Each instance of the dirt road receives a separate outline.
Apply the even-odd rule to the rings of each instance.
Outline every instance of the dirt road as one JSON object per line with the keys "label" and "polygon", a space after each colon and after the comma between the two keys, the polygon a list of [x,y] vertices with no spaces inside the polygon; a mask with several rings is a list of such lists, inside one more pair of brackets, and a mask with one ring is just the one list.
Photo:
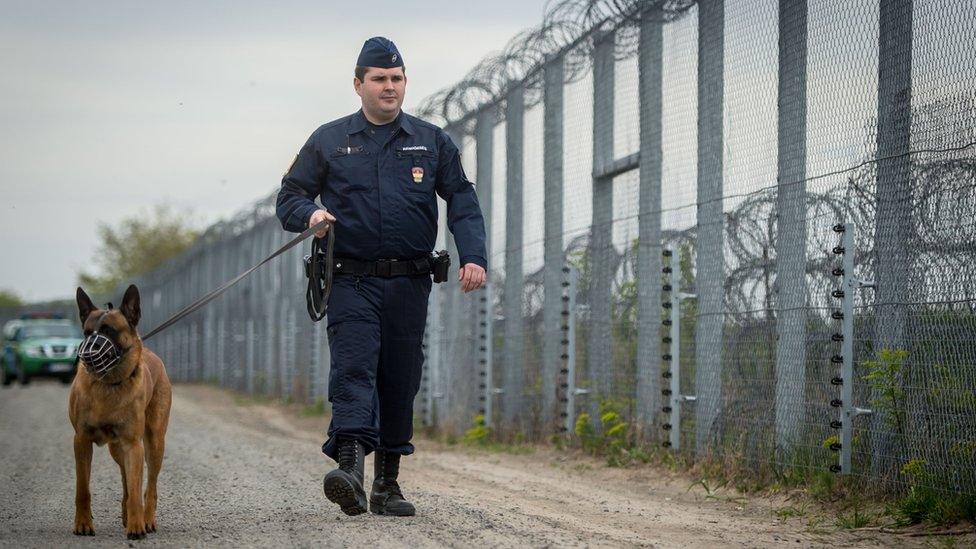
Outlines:
{"label": "dirt road", "polygon": [[[370,546],[393,547],[460,546],[658,546],[662,547],[851,546],[900,546],[921,541],[887,535],[812,528],[810,514],[782,518],[775,512],[787,504],[755,497],[747,500],[705,499],[699,490],[688,491],[689,479],[667,479],[656,469],[611,469],[586,458],[565,459],[548,448],[522,455],[465,450],[423,440],[417,441],[418,454],[404,459],[400,483],[419,509],[417,517],[344,516],[325,499],[321,486],[323,474],[333,466],[320,452],[323,417],[304,417],[275,404],[243,404],[231,394],[211,387],[177,385],[164,465],[160,479],[159,532],[133,545],[196,546]],[[121,479],[105,447],[95,449],[92,484],[96,537],[80,538],[72,535],[74,476],[70,427],[66,414],[67,386],[39,382],[0,391],[0,546],[125,546],[126,542],[120,519]],[[371,459],[367,460],[367,483],[371,474]]]}

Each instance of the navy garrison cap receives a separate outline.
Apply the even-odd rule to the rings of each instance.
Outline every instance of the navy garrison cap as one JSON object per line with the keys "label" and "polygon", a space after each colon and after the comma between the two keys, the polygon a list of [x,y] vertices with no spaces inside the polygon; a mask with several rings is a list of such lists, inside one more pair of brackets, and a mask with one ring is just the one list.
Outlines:
{"label": "navy garrison cap", "polygon": [[403,61],[394,43],[385,37],[374,37],[367,40],[364,44],[357,60],[357,66],[367,67],[386,68],[403,67]]}

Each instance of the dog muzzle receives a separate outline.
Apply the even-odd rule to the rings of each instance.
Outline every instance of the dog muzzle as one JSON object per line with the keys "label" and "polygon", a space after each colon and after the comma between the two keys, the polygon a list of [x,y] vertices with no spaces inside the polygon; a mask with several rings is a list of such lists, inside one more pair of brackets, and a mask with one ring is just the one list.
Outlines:
{"label": "dog muzzle", "polygon": [[98,333],[94,333],[84,338],[78,350],[78,357],[84,364],[89,373],[100,379],[110,372],[121,360],[122,354],[118,346],[107,337]]}

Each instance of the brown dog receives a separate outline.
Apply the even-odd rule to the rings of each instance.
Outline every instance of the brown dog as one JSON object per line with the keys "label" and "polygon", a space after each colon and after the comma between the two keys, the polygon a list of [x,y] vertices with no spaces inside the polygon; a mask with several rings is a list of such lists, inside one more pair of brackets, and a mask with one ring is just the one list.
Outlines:
{"label": "brown dog", "polygon": [[[129,539],[139,539],[156,530],[157,479],[163,459],[164,443],[171,405],[172,387],[159,356],[144,348],[136,330],[140,317],[140,300],[137,288],[131,284],[125,292],[120,308],[96,308],[87,294],[79,286],[76,297],[85,337],[79,351],[79,367],[70,390],[69,417],[75,431],[74,450],[76,465],[76,488],[74,530],[75,535],[94,535],[89,484],[93,449],[92,443],[102,446],[107,443],[112,456],[119,466],[123,482],[122,521]],[[144,460],[148,466],[148,480],[144,498],[141,492]]]}

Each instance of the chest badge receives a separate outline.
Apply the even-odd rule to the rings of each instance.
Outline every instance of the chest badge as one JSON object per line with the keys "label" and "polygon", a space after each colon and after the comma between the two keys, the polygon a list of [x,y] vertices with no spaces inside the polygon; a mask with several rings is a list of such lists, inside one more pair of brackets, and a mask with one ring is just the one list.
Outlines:
{"label": "chest badge", "polygon": [[418,184],[422,182],[424,175],[424,169],[421,167],[412,167],[412,173],[413,181]]}

